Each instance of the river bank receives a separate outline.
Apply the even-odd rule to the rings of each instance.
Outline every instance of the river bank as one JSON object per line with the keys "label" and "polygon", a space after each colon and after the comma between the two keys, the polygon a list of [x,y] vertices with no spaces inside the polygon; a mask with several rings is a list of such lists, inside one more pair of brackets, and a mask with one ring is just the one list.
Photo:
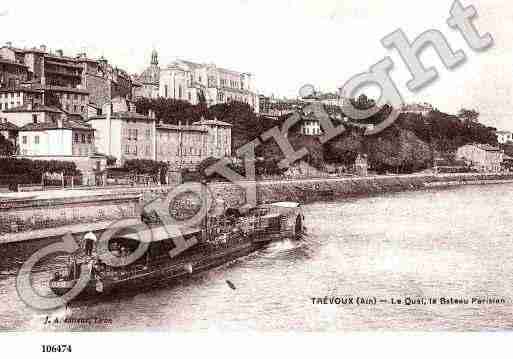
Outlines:
{"label": "river bank", "polygon": [[[150,199],[166,195],[172,189],[169,187],[151,187],[153,188],[116,189],[96,195],[85,190],[82,195],[75,193],[69,197],[65,197],[65,192],[55,198],[43,198],[5,199],[0,202],[0,244],[19,242],[53,237],[57,238],[70,232],[79,237],[90,229],[102,233],[112,223],[122,219],[131,219],[136,221],[139,215],[138,206],[142,194],[146,193]],[[293,201],[303,203],[338,200],[350,197],[392,192],[420,190],[425,188],[479,184],[513,183],[513,174],[474,174],[455,174],[433,175],[425,174],[345,178],[300,179],[294,180],[280,180],[256,182],[247,182],[250,188],[255,190],[258,203],[284,201]],[[223,198],[229,206],[237,207],[246,203],[246,193],[244,189],[234,184],[226,182],[217,182],[208,184],[214,198]]]}

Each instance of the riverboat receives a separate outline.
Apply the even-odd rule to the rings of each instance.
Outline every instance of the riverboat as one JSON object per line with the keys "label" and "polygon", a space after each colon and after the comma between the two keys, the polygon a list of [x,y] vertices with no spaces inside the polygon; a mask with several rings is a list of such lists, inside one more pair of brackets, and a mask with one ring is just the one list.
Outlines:
{"label": "riverboat", "polygon": [[[280,202],[258,206],[244,214],[235,209],[225,211],[221,216],[207,217],[201,226],[182,230],[180,238],[183,242],[195,244],[172,258],[169,253],[176,247],[177,238],[169,235],[163,226],[156,226],[142,231],[137,229],[112,237],[106,247],[110,254],[119,259],[117,266],[109,266],[101,261],[101,252],[80,258],[70,257],[68,267],[64,273],[56,272],[49,282],[50,289],[60,297],[76,286],[81,276],[87,274],[89,279],[84,289],[73,300],[95,297],[158,286],[165,282],[172,282],[221,265],[249,254],[274,241],[289,238],[299,239],[304,231],[304,217],[300,204],[293,202]],[[152,239],[143,255],[132,263],[124,265],[119,265],[123,258],[127,258],[136,251],[142,238],[152,235]]]}

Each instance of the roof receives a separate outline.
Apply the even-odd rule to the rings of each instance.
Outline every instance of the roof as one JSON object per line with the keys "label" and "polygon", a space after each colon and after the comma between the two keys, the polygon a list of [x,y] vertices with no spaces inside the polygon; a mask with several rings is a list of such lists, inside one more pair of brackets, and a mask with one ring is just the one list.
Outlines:
{"label": "roof", "polygon": [[496,133],[500,135],[512,134],[512,132],[508,131],[497,131]]}
{"label": "roof", "polygon": [[51,122],[31,123],[23,126],[18,130],[23,131],[42,131],[56,129],[79,130],[94,131],[94,129],[88,125],[79,121],[67,120],[62,121],[62,127],[59,127],[59,124],[56,122]]}
{"label": "roof", "polygon": [[15,125],[10,122],[9,122],[5,120],[1,120],[0,118],[0,130],[18,130],[18,126]]}
{"label": "roof", "polygon": [[162,124],[157,126],[157,130],[166,130],[187,131],[207,132],[209,131],[205,128],[201,126],[197,126],[193,125],[192,126],[188,125],[182,126],[184,125],[178,125]]}
{"label": "roof", "polygon": [[29,87],[17,86],[19,87],[5,88],[0,88],[0,92],[26,92],[37,93],[41,93],[44,91],[39,89],[34,89]]}
{"label": "roof", "polygon": [[203,119],[199,121],[193,123],[193,125],[213,125],[220,126],[231,127],[233,126],[229,123],[217,120],[218,119],[210,120]]}
{"label": "roof", "polygon": [[[155,120],[147,116],[135,112],[131,112],[125,111],[123,112],[115,112],[111,114],[111,119],[135,119],[146,120],[150,120],[154,121]],[[94,116],[89,118],[89,120],[97,120],[106,119],[108,115],[101,115],[99,116]]]}
{"label": "roof", "polygon": [[64,112],[56,107],[55,107],[37,104],[33,105],[29,103],[26,103],[21,106],[5,110],[2,112],[6,113],[35,112],[60,113]]}
{"label": "roof", "polygon": [[474,144],[468,144],[461,147],[470,146],[476,147],[482,150],[490,152],[501,152],[501,149],[488,144],[472,143]]}
{"label": "roof", "polygon": [[8,64],[21,67],[27,68],[27,66],[25,64],[13,61],[8,59],[2,58],[0,56],[0,63]]}

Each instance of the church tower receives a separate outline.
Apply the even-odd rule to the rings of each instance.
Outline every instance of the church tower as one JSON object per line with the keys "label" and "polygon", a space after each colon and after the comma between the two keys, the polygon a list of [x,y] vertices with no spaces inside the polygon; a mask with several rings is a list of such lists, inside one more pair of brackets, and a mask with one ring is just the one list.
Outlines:
{"label": "church tower", "polygon": [[158,66],[158,54],[156,50],[155,49],[152,51],[151,60],[151,65]]}

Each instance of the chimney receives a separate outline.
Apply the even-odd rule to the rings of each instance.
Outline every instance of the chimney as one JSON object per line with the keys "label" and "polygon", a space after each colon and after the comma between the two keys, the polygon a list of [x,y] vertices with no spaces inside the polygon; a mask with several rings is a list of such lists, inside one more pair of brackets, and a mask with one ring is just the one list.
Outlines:
{"label": "chimney", "polygon": [[59,57],[63,57],[63,51],[62,49],[58,49],[57,51],[56,49],[56,53]]}
{"label": "chimney", "polygon": [[5,44],[6,47],[11,48],[12,46],[12,42],[11,41],[7,41]]}
{"label": "chimney", "polygon": [[40,49],[41,51],[46,52],[47,50],[47,48],[45,44],[41,44],[43,45],[40,45]]}

